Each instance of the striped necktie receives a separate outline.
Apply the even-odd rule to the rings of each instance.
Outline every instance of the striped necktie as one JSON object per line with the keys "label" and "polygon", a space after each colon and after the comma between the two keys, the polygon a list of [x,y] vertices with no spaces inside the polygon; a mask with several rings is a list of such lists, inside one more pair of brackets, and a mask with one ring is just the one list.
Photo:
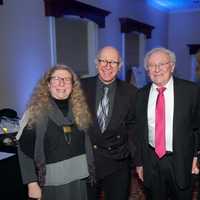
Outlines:
{"label": "striped necktie", "polygon": [[101,129],[102,134],[105,130],[106,126],[106,120],[108,116],[109,107],[109,103],[108,92],[109,88],[108,87],[104,87],[104,94],[102,98],[99,103],[99,105],[97,111],[97,117],[99,125]]}

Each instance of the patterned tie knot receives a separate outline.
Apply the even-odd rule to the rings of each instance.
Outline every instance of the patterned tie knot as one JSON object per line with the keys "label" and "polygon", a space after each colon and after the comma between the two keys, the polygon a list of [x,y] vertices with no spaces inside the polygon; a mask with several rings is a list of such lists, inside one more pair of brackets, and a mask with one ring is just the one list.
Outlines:
{"label": "patterned tie knot", "polygon": [[109,87],[108,89],[108,87],[104,87],[104,96],[108,94]]}
{"label": "patterned tie knot", "polygon": [[109,104],[108,100],[109,101],[108,97],[108,93],[109,89],[108,87],[104,87],[104,94],[102,100],[103,111],[106,117],[108,114]]}
{"label": "patterned tie knot", "polygon": [[165,87],[159,87],[161,88],[156,88],[159,94],[163,94],[166,89]]}

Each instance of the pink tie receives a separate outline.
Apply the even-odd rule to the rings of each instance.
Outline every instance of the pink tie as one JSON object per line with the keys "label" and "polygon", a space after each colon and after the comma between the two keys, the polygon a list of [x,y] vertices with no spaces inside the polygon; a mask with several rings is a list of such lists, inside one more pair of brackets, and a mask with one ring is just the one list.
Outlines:
{"label": "pink tie", "polygon": [[165,105],[164,92],[166,88],[162,87],[161,88],[157,88],[158,92],[157,101],[156,101],[155,126],[155,151],[159,158],[163,157],[164,156],[166,152],[165,135]]}

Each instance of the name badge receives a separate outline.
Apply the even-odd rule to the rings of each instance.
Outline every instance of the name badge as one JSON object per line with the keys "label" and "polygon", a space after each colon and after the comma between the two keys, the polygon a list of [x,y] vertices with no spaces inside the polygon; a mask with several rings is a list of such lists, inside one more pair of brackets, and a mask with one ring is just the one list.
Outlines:
{"label": "name badge", "polygon": [[63,126],[63,131],[66,135],[67,134],[72,132],[72,128],[69,126]]}

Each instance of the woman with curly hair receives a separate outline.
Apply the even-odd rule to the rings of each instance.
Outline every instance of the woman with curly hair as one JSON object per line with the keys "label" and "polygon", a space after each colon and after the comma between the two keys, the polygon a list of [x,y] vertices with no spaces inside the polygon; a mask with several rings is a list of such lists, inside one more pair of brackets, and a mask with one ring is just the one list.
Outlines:
{"label": "woman with curly hair", "polygon": [[[68,67],[64,65],[56,65],[46,72],[35,88],[27,108],[28,112],[28,121],[19,140],[19,146],[18,150],[19,160],[23,182],[28,185],[28,197],[41,200],[62,200],[66,199],[87,200],[86,183],[87,180],[94,180],[94,170],[92,150],[90,141],[87,132],[91,122],[91,118],[79,80],[75,73]],[[86,178],[90,175],[90,179]]]}

